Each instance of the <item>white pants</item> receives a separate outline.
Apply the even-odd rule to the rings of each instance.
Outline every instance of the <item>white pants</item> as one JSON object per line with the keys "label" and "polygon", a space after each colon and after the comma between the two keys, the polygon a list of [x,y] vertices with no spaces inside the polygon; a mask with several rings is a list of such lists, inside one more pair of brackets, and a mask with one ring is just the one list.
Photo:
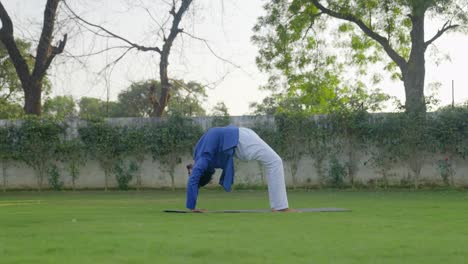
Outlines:
{"label": "white pants", "polygon": [[282,160],[278,154],[251,129],[240,127],[239,130],[239,143],[235,151],[235,157],[241,160],[257,160],[264,166],[267,176],[269,199],[271,208],[277,210],[288,208],[288,203],[285,183],[284,172]]}

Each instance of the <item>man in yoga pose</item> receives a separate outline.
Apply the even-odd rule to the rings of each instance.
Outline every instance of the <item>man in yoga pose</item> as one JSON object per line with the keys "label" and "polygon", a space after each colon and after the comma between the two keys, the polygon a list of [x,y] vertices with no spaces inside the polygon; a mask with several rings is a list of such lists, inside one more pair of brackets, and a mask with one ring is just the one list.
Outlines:
{"label": "man in yoga pose", "polygon": [[283,164],[281,159],[277,153],[252,130],[248,128],[231,126],[225,127],[215,127],[208,130],[200,139],[195,147],[194,154],[194,164],[187,165],[189,175],[187,189],[187,196],[186,207],[193,212],[203,212],[203,210],[196,209],[196,205],[199,188],[209,183],[216,169],[219,168],[223,170],[219,183],[226,191],[230,192],[234,179],[234,164],[233,160],[234,156],[241,160],[257,160],[264,166],[267,175],[269,198],[271,209],[276,212],[295,212],[296,210],[289,208],[285,184]]}

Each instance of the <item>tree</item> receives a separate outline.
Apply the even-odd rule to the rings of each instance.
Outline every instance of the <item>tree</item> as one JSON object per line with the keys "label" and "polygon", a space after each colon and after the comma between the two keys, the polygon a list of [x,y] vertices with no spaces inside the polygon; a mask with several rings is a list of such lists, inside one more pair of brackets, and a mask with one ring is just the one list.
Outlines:
{"label": "tree", "polygon": [[49,99],[46,100],[44,104],[44,114],[61,119],[69,117],[73,117],[76,116],[76,110],[75,105],[76,105],[72,97],[70,96],[56,96],[56,97]]}
{"label": "tree", "polygon": [[15,138],[14,129],[11,127],[5,126],[0,128],[0,161],[2,169],[2,181],[3,191],[5,192],[7,188],[7,180],[8,176],[7,173],[7,169],[11,162],[17,159],[18,155],[17,146],[15,143],[14,136]]}
{"label": "tree", "polygon": [[198,116],[202,116],[206,115],[206,110],[203,108],[202,103],[207,97],[205,87],[199,83],[191,81],[186,84],[182,81],[178,80],[173,80],[171,96],[170,97],[171,99],[168,104],[167,111],[168,114],[171,115],[177,114],[188,117]]}
{"label": "tree", "polygon": [[[273,94],[264,98],[261,103],[255,102],[250,104],[250,107],[253,111],[253,115],[274,115],[279,113],[292,112],[303,112],[304,105],[299,97],[292,95],[287,95],[281,94]],[[321,113],[319,112],[313,112],[316,113]]]}
{"label": "tree", "polygon": [[194,145],[201,135],[202,131],[201,127],[192,120],[177,114],[171,116],[164,122],[162,122],[151,128],[148,135],[149,140],[148,144],[148,148],[151,153],[154,160],[160,160],[161,168],[169,174],[171,178],[171,185],[173,190],[175,190],[175,167],[182,162],[183,157],[190,154]]}
{"label": "tree", "polygon": [[[159,72],[161,91],[157,97],[156,92],[156,86],[149,86],[151,94],[150,101],[153,108],[152,109],[151,116],[158,117],[162,116],[171,98],[171,92],[174,87],[171,84],[168,73],[169,57],[173,44],[178,35],[184,31],[179,26],[184,15],[192,3],[192,0],[182,0],[178,1],[171,1],[169,13],[172,19],[168,19],[162,23],[156,22],[160,28],[156,30],[157,32],[157,36],[162,36],[162,46],[147,46],[133,42],[122,36],[114,33],[100,25],[92,23],[77,15],[66,2],[65,5],[75,18],[87,29],[92,28],[90,31],[98,35],[108,38],[116,39],[123,42],[125,46],[120,45],[121,48],[126,48],[125,52],[109,65],[116,63],[132,50],[136,50],[145,52],[149,51],[158,53],[160,58],[159,65]],[[146,10],[154,21],[154,18],[148,8]],[[170,20],[171,22],[169,28],[165,28]],[[169,4],[165,0],[164,4]]]}
{"label": "tree", "polygon": [[[150,99],[153,92],[157,94],[161,94],[161,85],[159,81],[155,80],[149,80],[132,83],[130,87],[118,94],[118,103],[121,110],[122,108],[122,116],[129,117],[149,117],[153,111],[153,107]],[[206,98],[205,88],[201,84],[194,82],[184,83],[183,81],[175,80],[171,82],[172,87],[170,94],[171,99],[167,107],[167,113],[170,115],[176,113],[185,116],[201,116],[205,114],[205,111],[201,104],[201,101]],[[149,87],[154,87],[154,91],[150,91]]]}
{"label": "tree", "polygon": [[[13,63],[9,58],[8,50],[6,49],[4,44],[0,42],[0,99],[6,101],[12,102],[16,102],[20,96],[19,97],[19,93],[22,89],[21,86],[21,82],[16,72],[15,67]],[[30,48],[31,44],[23,40],[16,39],[16,44],[18,48],[22,54],[26,54]],[[31,57],[26,57],[27,63],[29,66],[33,66],[33,61]]]}
{"label": "tree", "polygon": [[[321,70],[325,67],[316,67],[312,69],[324,74],[315,74],[309,68],[317,65],[317,59],[321,55],[316,53],[320,46],[325,51],[330,45],[326,45],[320,33],[330,36],[329,17],[341,23],[336,29],[341,39],[346,39],[352,51],[352,56],[348,62],[363,69],[370,63],[376,63],[386,57],[381,55],[385,53],[390,60],[385,68],[403,81],[406,96],[405,109],[407,113],[424,116],[426,109],[424,93],[425,77],[425,54],[428,47],[447,32],[461,29],[460,25],[466,25],[468,20],[466,2],[462,0],[360,0],[353,1],[341,0],[275,0],[268,3],[265,7],[267,15],[260,18],[255,28],[257,34],[253,39],[262,48],[258,61],[260,66],[267,70],[280,69],[286,76],[289,82],[293,82],[298,78],[303,78],[312,72],[312,76],[323,76],[329,79],[336,79],[335,75],[336,71]],[[432,37],[427,39],[425,35],[425,23],[426,18],[435,18],[446,22]],[[336,56],[325,56],[322,66],[335,65]]]}
{"label": "tree", "polygon": [[62,142],[58,148],[59,160],[66,163],[66,167],[72,179],[72,187],[74,191],[76,188],[76,181],[78,178],[80,173],[80,169],[86,162],[86,149],[84,143],[78,138],[74,138]]}
{"label": "tree", "polygon": [[121,117],[122,110],[120,106],[117,102],[109,102],[103,101],[99,99],[90,97],[82,97],[78,104],[80,110],[78,115],[82,119],[99,119],[109,117]]}
{"label": "tree", "polygon": [[298,184],[296,176],[299,166],[300,159],[306,152],[307,141],[306,136],[308,133],[304,131],[307,126],[307,120],[304,115],[304,112],[292,112],[275,115],[275,123],[277,128],[278,138],[277,136],[278,144],[278,149],[279,153],[284,160],[288,162],[293,182],[293,187],[296,188]]}
{"label": "tree", "polygon": [[19,104],[8,101],[10,100],[0,99],[0,119],[9,119],[20,118],[23,114],[24,112],[22,108]]}
{"label": "tree", "polygon": [[127,117],[147,117],[151,115],[152,110],[152,106],[149,98],[150,94],[149,87],[152,85],[158,86],[159,82],[152,80],[148,81],[134,82],[125,90],[119,93],[118,98],[118,103],[122,105],[125,110],[126,111],[122,114]]}
{"label": "tree", "polygon": [[116,165],[122,161],[121,158],[125,150],[120,137],[120,130],[104,122],[88,122],[87,125],[78,128],[80,139],[83,143],[85,148],[90,156],[99,162],[99,164],[104,171],[104,183],[105,189],[107,192],[109,185],[109,179],[115,169]]}
{"label": "tree", "polygon": [[57,55],[63,52],[67,41],[67,33],[59,42],[57,46],[52,45],[54,29],[56,20],[57,10],[60,0],[47,0],[44,12],[44,18],[42,32],[38,43],[36,56],[34,58],[34,67],[30,67],[27,62],[27,54],[22,53],[15,40],[14,33],[14,26],[9,14],[0,1],[0,17],[2,24],[0,31],[0,40],[8,51],[9,56],[15,67],[16,71],[24,92],[24,109],[27,114],[41,115],[41,98],[43,90],[43,82],[47,72],[52,62]]}
{"label": "tree", "polygon": [[53,119],[41,118],[41,119],[35,117],[24,120],[26,121],[15,130],[15,141],[18,155],[18,159],[28,165],[35,171],[37,180],[38,190],[41,191],[43,186],[43,180],[50,168],[59,157],[57,154],[59,147],[63,141],[65,133],[65,126]]}
{"label": "tree", "polygon": [[219,102],[213,107],[211,115],[215,117],[212,120],[212,127],[222,126],[226,126],[230,124],[230,116],[228,110],[228,109],[224,103],[225,102]]}

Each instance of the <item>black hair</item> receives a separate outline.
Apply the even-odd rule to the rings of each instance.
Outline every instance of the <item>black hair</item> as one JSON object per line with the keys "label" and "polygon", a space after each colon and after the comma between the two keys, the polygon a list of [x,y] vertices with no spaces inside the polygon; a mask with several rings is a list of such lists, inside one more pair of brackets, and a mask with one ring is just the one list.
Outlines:
{"label": "black hair", "polygon": [[214,172],[212,172],[208,170],[206,170],[200,178],[199,183],[199,187],[202,187],[206,185],[212,180]]}

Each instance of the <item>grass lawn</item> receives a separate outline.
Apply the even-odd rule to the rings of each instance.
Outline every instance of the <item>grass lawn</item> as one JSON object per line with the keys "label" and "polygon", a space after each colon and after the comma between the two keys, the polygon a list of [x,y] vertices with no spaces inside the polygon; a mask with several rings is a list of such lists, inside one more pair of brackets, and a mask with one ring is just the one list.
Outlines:
{"label": "grass lawn", "polygon": [[[352,209],[352,212],[332,213],[302,213],[282,214],[278,213],[234,214],[176,214],[162,213],[163,209],[184,209],[186,194],[182,191],[102,192],[24,192],[0,193],[0,263],[194,263],[410,263],[468,263],[468,193],[450,190],[436,191],[324,191],[289,191],[289,200],[291,207],[342,207]],[[215,190],[200,190],[199,207],[216,210],[225,209],[259,209],[268,207],[266,191],[235,191],[231,193]]]}

